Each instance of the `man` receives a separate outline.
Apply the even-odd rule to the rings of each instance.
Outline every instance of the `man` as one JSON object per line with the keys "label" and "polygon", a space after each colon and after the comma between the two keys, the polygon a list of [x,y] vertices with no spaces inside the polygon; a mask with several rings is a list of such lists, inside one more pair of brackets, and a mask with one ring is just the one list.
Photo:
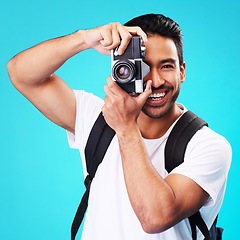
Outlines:
{"label": "man", "polygon": [[[85,163],[84,150],[89,134],[94,123],[101,110],[107,123],[115,130],[116,134],[112,141],[91,185],[88,210],[86,216],[82,239],[132,239],[144,240],[149,239],[191,239],[191,230],[187,218],[199,210],[208,227],[212,225],[220,209],[223,200],[228,172],[231,160],[231,147],[225,139],[205,126],[193,136],[187,147],[183,164],[176,168],[169,174],[165,171],[164,160],[164,148],[168,137],[174,125],[186,110],[184,106],[176,103],[181,84],[185,79],[185,69],[186,65],[182,57],[182,37],[180,28],[174,21],[162,15],[149,14],[133,19],[124,26],[118,23],[113,23],[90,30],[81,30],[67,36],[46,41],[15,56],[8,64],[8,69],[11,80],[15,87],[25,96],[49,119],[67,130],[70,146],[79,149],[82,157],[85,171]],[[144,79],[146,87],[143,93],[135,97],[130,96],[109,77],[104,88],[106,95],[104,101],[93,95],[82,91],[73,91],[54,73],[67,59],[84,50],[92,48],[103,54],[109,55],[111,50],[119,45],[118,54],[123,54],[130,40],[132,34],[141,36],[146,45],[146,55],[145,62],[150,66],[150,71]],[[198,231],[198,238],[203,240],[203,235]]]}

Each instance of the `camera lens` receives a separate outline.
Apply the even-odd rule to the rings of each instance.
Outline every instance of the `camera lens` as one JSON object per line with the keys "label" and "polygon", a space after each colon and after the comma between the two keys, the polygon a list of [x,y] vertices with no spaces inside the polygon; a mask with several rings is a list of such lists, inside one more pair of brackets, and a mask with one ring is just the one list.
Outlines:
{"label": "camera lens", "polygon": [[121,83],[127,83],[131,81],[135,76],[135,65],[131,62],[127,60],[125,61],[121,60],[117,62],[116,62],[113,67],[112,70],[112,74],[116,81],[120,82]]}
{"label": "camera lens", "polygon": [[127,66],[123,66],[119,69],[118,73],[119,77],[120,77],[124,79],[129,77],[130,70],[129,69]]}

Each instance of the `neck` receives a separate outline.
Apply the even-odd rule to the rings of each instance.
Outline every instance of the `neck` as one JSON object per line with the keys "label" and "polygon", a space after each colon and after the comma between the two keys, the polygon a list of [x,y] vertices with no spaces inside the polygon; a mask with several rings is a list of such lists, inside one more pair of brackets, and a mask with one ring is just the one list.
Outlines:
{"label": "neck", "polygon": [[180,117],[183,112],[183,110],[175,103],[165,116],[161,117],[163,118],[156,119],[149,117],[142,112],[140,114],[138,118],[138,125],[141,133],[144,138],[149,139],[156,139],[162,137],[167,131],[172,124]]}

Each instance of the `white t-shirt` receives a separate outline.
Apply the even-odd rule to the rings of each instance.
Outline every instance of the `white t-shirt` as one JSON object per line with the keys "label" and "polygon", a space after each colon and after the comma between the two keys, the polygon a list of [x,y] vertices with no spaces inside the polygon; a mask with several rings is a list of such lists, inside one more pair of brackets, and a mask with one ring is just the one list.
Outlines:
{"label": "white t-shirt", "polygon": [[[133,210],[129,200],[124,180],[122,165],[118,142],[116,135],[115,135],[107,151],[102,163],[99,166],[91,186],[88,209],[87,210],[82,236],[82,240],[169,240],[191,240],[191,229],[187,219],[182,221],[164,232],[156,234],[147,234],[142,229],[140,223]],[[208,200],[200,211],[205,222],[210,227],[215,219],[220,209],[223,199],[226,185],[227,175],[230,167],[232,150],[226,139],[216,133],[207,127],[204,127],[193,136],[186,149],[184,163],[171,172],[181,174],[190,178],[203,188],[210,196]],[[84,151],[88,137],[93,125],[99,114],[103,105],[103,100],[90,93],[82,91],[75,91],[77,102],[77,108],[75,134],[68,132],[69,143],[70,147],[79,149],[83,163],[83,168],[84,174],[86,177],[86,168]],[[164,165],[164,148],[168,137],[176,121],[161,138],[151,140],[147,139],[143,139],[152,163],[162,177],[164,178],[168,175]],[[199,230],[198,232],[198,239],[203,239]]]}

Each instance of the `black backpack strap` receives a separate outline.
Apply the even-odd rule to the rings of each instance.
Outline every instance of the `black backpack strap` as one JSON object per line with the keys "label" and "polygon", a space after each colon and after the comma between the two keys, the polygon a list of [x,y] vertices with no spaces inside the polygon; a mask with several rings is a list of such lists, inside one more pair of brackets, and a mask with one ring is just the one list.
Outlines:
{"label": "black backpack strap", "polygon": [[[204,126],[209,126],[206,122],[190,111],[186,111],[183,115],[177,122],[173,128],[168,138],[165,148],[165,168],[169,173],[183,162],[186,149],[188,143],[195,133]],[[189,217],[189,220],[192,232],[192,239],[195,240],[197,239],[197,235],[196,226],[198,227],[203,234],[205,238],[205,240],[209,240],[209,232],[207,227],[201,216],[199,211],[193,215]]]}
{"label": "black backpack strap", "polygon": [[85,151],[86,165],[88,174],[84,182],[86,189],[79,206],[72,224],[71,233],[71,240],[74,240],[83,219],[88,205],[89,194],[91,183],[94,177],[96,172],[99,165],[102,161],[111,141],[115,134],[114,130],[109,127],[104,118],[101,111],[99,115],[92,128],[86,144]]}
{"label": "black backpack strap", "polygon": [[88,138],[87,143],[85,149],[85,154],[87,170],[92,179],[94,178],[96,171],[99,165],[102,161],[107,150],[115,134],[115,131],[111,128],[109,126],[106,122],[101,112],[96,120]]}
{"label": "black backpack strap", "polygon": [[82,221],[86,211],[88,205],[89,189],[86,189],[86,190],[83,196],[76,213],[72,224],[71,231],[71,240],[74,240],[75,238]]}
{"label": "black backpack strap", "polygon": [[210,239],[213,240],[211,239],[218,240],[222,240],[223,228],[215,226],[217,225],[217,220],[218,216],[217,216],[214,222],[209,231],[210,235]]}
{"label": "black backpack strap", "polygon": [[206,224],[201,216],[200,212],[199,211],[197,212],[188,218],[189,220],[192,232],[192,238],[193,240],[197,240],[197,236],[196,227],[200,228],[199,229],[203,234],[205,238],[203,239],[206,240],[210,240],[210,236],[209,231]]}
{"label": "black backpack strap", "polygon": [[165,169],[170,173],[171,171],[182,163],[183,164],[185,151],[188,143],[195,133],[204,126],[208,125],[206,122],[190,111],[186,111],[177,122],[173,128],[168,138],[165,148]]}

